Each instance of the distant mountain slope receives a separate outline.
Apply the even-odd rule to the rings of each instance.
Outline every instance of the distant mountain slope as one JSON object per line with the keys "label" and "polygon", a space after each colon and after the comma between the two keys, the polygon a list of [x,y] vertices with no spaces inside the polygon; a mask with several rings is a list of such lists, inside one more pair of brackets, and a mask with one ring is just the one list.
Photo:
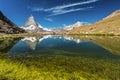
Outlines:
{"label": "distant mountain slope", "polygon": [[100,21],[90,25],[87,25],[72,29],[71,31],[67,32],[67,34],[82,34],[80,33],[85,34],[98,34],[96,33],[101,34],[116,34],[116,35],[120,34],[120,10],[118,10],[116,11],[107,17]]}
{"label": "distant mountain slope", "polygon": [[0,33],[12,34],[16,33],[14,34],[20,33],[24,33],[26,31],[20,28],[12,22],[5,16],[4,16],[2,12],[0,10]]}

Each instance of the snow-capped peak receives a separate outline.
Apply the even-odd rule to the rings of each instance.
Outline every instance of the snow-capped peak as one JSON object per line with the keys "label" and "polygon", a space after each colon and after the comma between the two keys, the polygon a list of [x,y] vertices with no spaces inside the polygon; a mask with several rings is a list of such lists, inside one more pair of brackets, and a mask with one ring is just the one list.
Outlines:
{"label": "snow-capped peak", "polygon": [[83,22],[78,22],[80,21],[76,22],[76,23],[72,25],[78,27],[79,27],[83,25]]}
{"label": "snow-capped peak", "polygon": [[78,22],[80,21],[76,22],[75,24],[66,26],[63,28],[66,30],[71,30],[75,27],[78,27],[83,26],[83,22]]}
{"label": "snow-capped peak", "polygon": [[31,25],[36,25],[36,21],[35,21],[33,16],[31,15],[26,22],[25,27],[27,27]]}
{"label": "snow-capped peak", "polygon": [[30,33],[34,32],[35,33],[44,32],[45,31],[43,27],[38,23],[35,21],[33,16],[31,15],[26,22],[25,26],[23,27],[22,28],[26,30],[26,31]]}

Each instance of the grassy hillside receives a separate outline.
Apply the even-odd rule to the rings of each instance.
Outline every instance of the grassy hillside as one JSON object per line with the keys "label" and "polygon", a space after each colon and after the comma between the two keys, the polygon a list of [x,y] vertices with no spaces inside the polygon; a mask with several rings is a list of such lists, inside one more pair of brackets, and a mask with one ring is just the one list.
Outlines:
{"label": "grassy hillside", "polygon": [[72,30],[67,32],[67,34],[112,34],[119,35],[120,33],[120,10],[119,10],[117,11],[116,11],[109,16],[100,21],[90,25],[80,26],[82,27],[75,28]]}

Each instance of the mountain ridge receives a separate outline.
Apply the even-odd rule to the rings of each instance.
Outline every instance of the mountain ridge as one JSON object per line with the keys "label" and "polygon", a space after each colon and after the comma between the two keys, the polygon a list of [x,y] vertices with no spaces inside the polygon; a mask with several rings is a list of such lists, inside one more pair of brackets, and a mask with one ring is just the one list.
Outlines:
{"label": "mountain ridge", "polygon": [[120,15],[120,10],[118,10],[112,13],[103,19],[106,19],[114,17]]}
{"label": "mountain ridge", "polygon": [[79,27],[73,29],[68,32],[65,33],[68,34],[111,34],[120,35],[120,14],[117,12],[120,12],[120,10],[118,10],[109,15],[105,18],[93,24],[86,25]]}
{"label": "mountain ridge", "polygon": [[21,33],[25,33],[26,31],[20,28],[15,24],[11,21],[0,11],[0,33],[12,34],[16,33],[15,34]]}

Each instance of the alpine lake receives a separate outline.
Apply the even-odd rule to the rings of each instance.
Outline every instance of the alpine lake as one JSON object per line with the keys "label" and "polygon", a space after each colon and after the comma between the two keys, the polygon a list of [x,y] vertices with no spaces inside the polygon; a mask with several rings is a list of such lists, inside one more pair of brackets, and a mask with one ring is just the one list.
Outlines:
{"label": "alpine lake", "polygon": [[0,40],[0,80],[120,80],[120,37],[118,36],[93,36],[65,35],[66,36],[58,35],[46,35],[44,36],[28,37]]}

